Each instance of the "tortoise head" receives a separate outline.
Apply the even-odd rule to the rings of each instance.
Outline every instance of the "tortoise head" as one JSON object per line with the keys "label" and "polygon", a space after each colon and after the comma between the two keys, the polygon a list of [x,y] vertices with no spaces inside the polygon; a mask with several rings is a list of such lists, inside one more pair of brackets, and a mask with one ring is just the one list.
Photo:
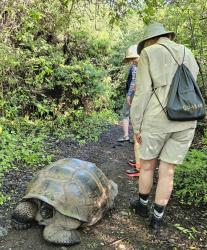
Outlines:
{"label": "tortoise head", "polygon": [[40,204],[40,214],[41,216],[44,220],[52,218],[54,214],[54,208],[50,205],[48,203],[42,202]]}
{"label": "tortoise head", "polygon": [[35,219],[38,223],[40,225],[46,226],[46,225],[50,224],[51,219],[53,218],[55,213],[55,209],[49,204],[41,200],[38,200],[38,210],[36,214]]}

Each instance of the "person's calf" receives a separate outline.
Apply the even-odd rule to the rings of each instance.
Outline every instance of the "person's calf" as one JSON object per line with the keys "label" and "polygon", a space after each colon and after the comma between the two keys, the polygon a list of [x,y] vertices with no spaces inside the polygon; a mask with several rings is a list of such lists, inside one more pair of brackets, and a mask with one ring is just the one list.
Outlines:
{"label": "person's calf", "polygon": [[155,198],[155,203],[160,205],[165,206],[167,205],[171,195],[173,188],[173,179],[175,170],[175,166],[176,165],[161,161],[160,163],[159,170],[159,175]]}
{"label": "person's calf", "polygon": [[141,159],[140,163],[141,167],[140,170],[139,187],[139,192],[143,194],[149,194],[151,190],[153,182],[153,178],[154,170],[157,160],[156,159],[150,160],[145,160]]}

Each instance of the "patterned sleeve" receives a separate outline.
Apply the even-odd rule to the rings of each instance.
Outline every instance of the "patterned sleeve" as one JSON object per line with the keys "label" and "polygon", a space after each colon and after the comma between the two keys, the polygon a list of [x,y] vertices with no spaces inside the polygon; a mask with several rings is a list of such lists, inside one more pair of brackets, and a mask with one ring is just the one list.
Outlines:
{"label": "patterned sleeve", "polygon": [[134,65],[132,67],[132,78],[129,89],[127,94],[128,96],[132,96],[134,94],[135,90],[135,84],[136,86],[135,82],[136,78],[137,67],[138,66]]}

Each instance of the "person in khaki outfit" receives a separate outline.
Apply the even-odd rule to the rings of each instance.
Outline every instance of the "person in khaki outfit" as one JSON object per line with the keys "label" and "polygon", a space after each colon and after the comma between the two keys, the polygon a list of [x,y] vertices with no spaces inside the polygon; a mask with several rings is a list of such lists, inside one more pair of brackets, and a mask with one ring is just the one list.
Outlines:
{"label": "person in khaki outfit", "polygon": [[[185,58],[184,55],[184,46],[176,43],[173,40],[175,36],[174,32],[165,30],[162,24],[154,22],[147,27],[144,34],[144,39],[138,44],[138,53],[140,54],[139,69],[136,80],[137,85],[133,101],[131,107],[131,119],[134,132],[137,140],[140,145],[140,151],[141,167],[139,181],[139,194],[130,202],[130,206],[135,212],[144,217],[148,217],[149,213],[148,206],[148,198],[152,187],[154,170],[157,165],[157,159],[160,159],[159,170],[159,176],[156,191],[152,218],[149,227],[159,232],[163,219],[164,210],[170,198],[173,187],[173,178],[176,165],[182,163],[191,144],[194,134],[196,126],[196,121],[169,121],[159,102],[160,102],[165,109],[167,102],[169,89],[174,75],[178,66],[172,56],[166,48],[159,44],[165,45],[172,53],[178,62],[181,64],[184,56],[184,63],[189,69],[196,80],[199,69],[195,59],[191,51],[185,47]],[[151,89],[155,89],[159,101]]]}

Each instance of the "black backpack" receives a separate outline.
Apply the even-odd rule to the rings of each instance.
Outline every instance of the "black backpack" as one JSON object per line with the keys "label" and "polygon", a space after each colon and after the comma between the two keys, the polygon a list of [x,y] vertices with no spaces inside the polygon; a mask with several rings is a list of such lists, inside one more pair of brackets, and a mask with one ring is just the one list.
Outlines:
{"label": "black backpack", "polygon": [[167,49],[170,53],[178,65],[178,67],[173,78],[170,88],[168,96],[168,100],[166,108],[164,109],[154,89],[155,95],[167,116],[169,120],[178,121],[190,121],[202,119],[205,117],[205,103],[198,86],[192,74],[188,68],[183,64],[185,55],[185,46],[184,49],[184,53],[183,60],[181,64],[179,64],[168,47],[162,44],[159,44]]}

